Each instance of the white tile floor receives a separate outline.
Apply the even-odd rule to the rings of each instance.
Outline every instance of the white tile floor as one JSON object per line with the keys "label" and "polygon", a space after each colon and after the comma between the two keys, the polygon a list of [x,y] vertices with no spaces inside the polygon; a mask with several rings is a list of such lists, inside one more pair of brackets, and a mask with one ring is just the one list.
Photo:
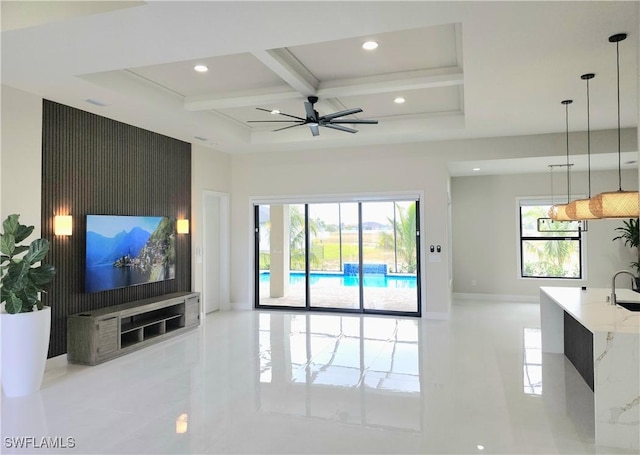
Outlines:
{"label": "white tile floor", "polygon": [[[466,302],[453,305],[451,321],[444,321],[307,313],[241,311],[210,314],[197,331],[92,368],[52,361],[41,391],[32,397],[2,400],[2,453],[407,453],[630,453],[594,445],[593,404],[592,393],[564,356],[540,354],[538,304]],[[30,445],[27,450],[12,447],[19,442]],[[68,448],[45,449],[46,444]]]}

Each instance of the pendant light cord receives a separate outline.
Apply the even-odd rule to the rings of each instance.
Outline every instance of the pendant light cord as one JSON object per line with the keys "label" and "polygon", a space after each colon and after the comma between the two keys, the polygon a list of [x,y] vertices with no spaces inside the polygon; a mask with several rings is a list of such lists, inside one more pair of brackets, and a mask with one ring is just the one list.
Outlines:
{"label": "pendant light cord", "polygon": [[618,167],[619,187],[619,191],[622,191],[621,166],[621,136],[620,113],[620,69],[619,46],[619,40],[616,43],[617,67],[617,112],[618,142]]}
{"label": "pendant light cord", "polygon": [[554,193],[553,171],[553,166],[554,165],[549,165],[550,172],[551,190],[551,200],[552,206],[555,206]]}
{"label": "pendant light cord", "polygon": [[588,194],[589,200],[591,197],[591,169],[590,146],[590,107],[589,84],[589,78],[586,78],[587,88],[587,140],[588,162]]}
{"label": "pendant light cord", "polygon": [[568,106],[569,102],[565,102],[566,114],[566,154],[567,176],[567,204],[571,203],[570,202],[570,174],[569,153],[569,134],[568,111]]}

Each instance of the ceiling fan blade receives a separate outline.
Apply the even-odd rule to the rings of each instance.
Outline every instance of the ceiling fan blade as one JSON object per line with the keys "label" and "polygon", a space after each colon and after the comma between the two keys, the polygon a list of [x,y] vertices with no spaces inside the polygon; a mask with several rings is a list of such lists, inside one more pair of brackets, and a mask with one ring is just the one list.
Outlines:
{"label": "ceiling fan blade", "polygon": [[295,127],[300,126],[305,124],[303,123],[296,123],[298,124],[288,126],[273,130],[273,132],[281,131],[286,129]]}
{"label": "ceiling fan blade", "polygon": [[345,132],[353,133],[357,133],[358,131],[354,129],[345,127],[340,125],[336,125],[331,123],[324,123],[320,125],[329,128],[334,129]]}
{"label": "ceiling fan blade", "polygon": [[298,123],[302,121],[297,120],[255,120],[250,120],[246,122],[249,123],[271,123],[275,122]]}
{"label": "ceiling fan blade", "polygon": [[313,121],[317,121],[315,111],[313,106],[310,102],[306,101],[307,102],[304,102],[305,107],[305,111],[307,118],[308,119],[312,119]]}
{"label": "ceiling fan blade", "polygon": [[362,108],[351,108],[353,109],[348,109],[343,111],[335,112],[335,113],[322,116],[319,120],[323,121],[326,120],[331,120],[340,117],[348,115],[350,115],[362,112]]}
{"label": "ceiling fan blade", "polygon": [[378,124],[378,120],[356,119],[352,119],[354,120],[333,120],[328,123],[335,124]]}
{"label": "ceiling fan blade", "polygon": [[[281,115],[297,119],[298,120],[304,121],[305,119],[300,117],[284,113],[280,112],[278,112],[278,115]],[[261,108],[258,107],[255,109],[267,112],[272,113],[272,110]]]}

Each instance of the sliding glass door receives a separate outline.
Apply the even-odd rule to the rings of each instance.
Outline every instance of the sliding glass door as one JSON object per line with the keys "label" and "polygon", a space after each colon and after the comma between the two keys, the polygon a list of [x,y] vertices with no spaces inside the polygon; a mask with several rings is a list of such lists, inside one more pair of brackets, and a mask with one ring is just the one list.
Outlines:
{"label": "sliding glass door", "polygon": [[282,306],[298,308],[306,308],[306,227],[304,205],[290,204],[256,206],[257,230],[256,241],[257,259],[256,263],[257,267],[256,273],[257,281],[256,291],[259,306]]}
{"label": "sliding glass door", "polygon": [[311,308],[328,308],[352,310],[359,310],[359,290],[357,278],[347,272],[352,265],[357,265],[359,260],[358,225],[358,203],[323,203],[321,204],[308,204],[310,240],[309,279],[310,286],[309,293],[309,303]]}
{"label": "sliding glass door", "polygon": [[418,255],[416,201],[394,201],[392,202],[372,202],[362,203],[362,231],[363,259],[362,263],[363,289],[364,310],[378,310],[386,312],[414,312],[417,305],[417,285]]}
{"label": "sliding glass door", "polygon": [[416,315],[420,314],[419,234],[418,201],[385,201],[255,205],[256,297],[255,306],[259,308],[291,308]]}

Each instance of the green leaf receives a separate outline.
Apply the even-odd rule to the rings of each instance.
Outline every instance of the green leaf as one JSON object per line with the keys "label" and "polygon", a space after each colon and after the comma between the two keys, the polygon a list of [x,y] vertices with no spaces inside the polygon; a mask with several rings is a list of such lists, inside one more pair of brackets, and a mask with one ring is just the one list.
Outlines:
{"label": "green leaf", "polygon": [[31,309],[38,301],[38,289],[29,286],[24,289],[16,294],[23,304],[23,311],[31,311]]}
{"label": "green leaf", "polygon": [[7,218],[3,223],[3,229],[5,233],[15,235],[18,229],[19,223],[18,219],[20,215],[14,214],[10,214]]}
{"label": "green leaf", "polygon": [[2,280],[2,285],[11,291],[12,290],[16,292],[23,289],[26,285],[28,280],[24,278],[28,276],[30,265],[27,261],[18,261],[20,262],[13,261],[8,265],[6,274]]}
{"label": "green leaf", "polygon": [[17,256],[26,251],[28,251],[29,247],[30,246],[24,245],[16,245],[13,253],[13,257]]}
{"label": "green leaf", "polygon": [[6,308],[7,313],[13,314],[18,313],[22,311],[22,300],[16,296],[16,294],[10,291],[6,300],[5,310]]}
{"label": "green leaf", "polygon": [[31,235],[34,229],[34,226],[28,226],[22,225],[20,224],[14,234],[16,243],[19,243],[23,241]]}
{"label": "green leaf", "polygon": [[0,235],[0,252],[5,255],[11,257],[14,255],[16,246],[15,245],[15,239],[14,235],[9,233],[5,233]]}
{"label": "green leaf", "polygon": [[37,239],[30,244],[29,249],[27,253],[24,257],[24,261],[33,264],[42,260],[46,255],[49,249],[49,241],[46,239]]}
{"label": "green leaf", "polygon": [[44,264],[36,268],[31,269],[29,272],[29,277],[33,284],[40,287],[49,283],[52,281],[55,275],[55,267],[49,264]]}
{"label": "green leaf", "polygon": [[20,224],[18,220],[19,215],[14,214],[7,217],[3,224],[4,232],[0,236],[0,248],[2,268],[2,274],[0,292],[1,302],[5,302],[6,311],[10,313],[21,313],[34,311],[34,307],[42,310],[43,304],[39,299],[40,293],[44,291],[45,286],[51,282],[55,275],[55,268],[50,264],[33,265],[41,262],[45,257],[50,247],[49,241],[45,239],[34,240],[30,245],[18,245],[32,234],[34,227]]}

